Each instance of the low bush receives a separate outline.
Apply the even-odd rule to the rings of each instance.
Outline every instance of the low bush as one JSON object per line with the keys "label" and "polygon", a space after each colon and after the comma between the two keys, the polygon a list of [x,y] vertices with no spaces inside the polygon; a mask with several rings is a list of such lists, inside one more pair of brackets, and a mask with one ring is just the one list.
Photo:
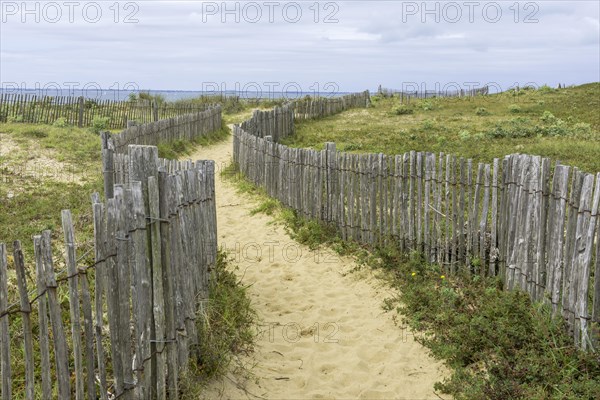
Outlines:
{"label": "low bush", "polygon": [[519,105],[515,104],[510,104],[508,108],[509,112],[513,114],[520,113],[521,111],[521,107]]}
{"label": "low bush", "polygon": [[394,110],[393,110],[396,115],[409,115],[413,114],[414,110],[411,108],[405,105],[401,105],[399,106],[394,108]]}
{"label": "low bush", "polygon": [[487,111],[487,109],[483,107],[480,107],[476,109],[476,115],[481,116],[486,116],[491,114]]}
{"label": "low bush", "polygon": [[100,132],[108,129],[109,128],[110,118],[108,117],[95,117],[92,122],[92,124],[90,128],[90,131],[95,134],[99,134]]}
{"label": "low bush", "polygon": [[62,117],[60,117],[52,124],[54,127],[63,128],[68,127],[69,125],[67,122],[66,118]]}

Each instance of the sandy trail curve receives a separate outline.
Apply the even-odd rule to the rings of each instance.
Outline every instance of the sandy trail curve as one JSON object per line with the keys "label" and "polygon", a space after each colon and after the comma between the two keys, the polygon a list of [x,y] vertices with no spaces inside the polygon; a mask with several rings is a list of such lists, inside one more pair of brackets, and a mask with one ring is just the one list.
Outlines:
{"label": "sandy trail curve", "polygon": [[[394,324],[391,314],[384,313],[381,307],[382,300],[392,292],[369,271],[350,272],[356,265],[351,259],[341,257],[327,249],[313,251],[289,238],[282,227],[273,225],[271,217],[261,214],[250,216],[249,211],[257,205],[245,196],[237,193],[234,187],[216,176],[216,189],[219,245],[226,247],[240,267],[239,274],[245,284],[251,285],[249,291],[253,304],[261,320],[261,330],[254,353],[243,359],[244,364],[253,365],[254,379],[241,382],[239,377],[232,374],[222,381],[211,384],[205,395],[206,399],[411,399],[440,399],[433,389],[433,384],[448,374],[443,365],[430,357],[426,349],[414,341],[411,333]],[[190,158],[215,160],[218,172],[231,161],[232,142],[230,138],[224,142],[199,149]]]}

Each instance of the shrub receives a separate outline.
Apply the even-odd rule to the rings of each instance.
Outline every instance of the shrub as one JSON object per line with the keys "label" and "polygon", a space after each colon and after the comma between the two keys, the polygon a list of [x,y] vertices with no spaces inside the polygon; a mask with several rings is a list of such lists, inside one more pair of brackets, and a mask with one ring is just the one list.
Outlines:
{"label": "shrub", "polygon": [[557,89],[552,88],[546,84],[543,84],[538,90],[538,92],[542,94],[553,93],[557,91]]}
{"label": "shrub", "polygon": [[587,123],[576,123],[573,127],[573,132],[577,135],[581,137],[587,138],[591,136],[592,132],[591,125]]}
{"label": "shrub", "polygon": [[362,143],[349,143],[343,146],[343,151],[354,151],[362,149],[363,146]]}
{"label": "shrub", "polygon": [[572,133],[567,123],[560,119],[555,119],[551,125],[543,128],[542,131],[542,135],[547,136],[567,136]]}
{"label": "shrub", "polygon": [[461,130],[458,135],[459,135],[459,138],[464,141],[467,140],[468,140],[472,137],[471,136],[469,132],[470,131],[465,130]]}
{"label": "shrub", "polygon": [[58,118],[53,124],[54,127],[63,128],[67,127],[68,125],[66,118],[62,117],[60,118]]}
{"label": "shrub", "polygon": [[486,116],[491,114],[487,111],[487,109],[483,107],[480,107],[476,109],[476,115],[481,116]]}
{"label": "shrub", "polygon": [[434,106],[432,102],[428,101],[424,101],[422,104],[422,107],[424,111],[430,111],[434,109]]}
{"label": "shrub", "polygon": [[397,115],[408,115],[413,114],[414,110],[413,109],[406,106],[406,105],[402,105],[395,108],[394,109],[394,113]]}
{"label": "shrub", "polygon": [[521,111],[521,107],[519,105],[515,104],[511,104],[508,108],[510,113],[520,113]]}
{"label": "shrub", "polygon": [[548,111],[544,111],[543,115],[540,118],[543,122],[548,123],[554,123],[557,119],[552,113]]}
{"label": "shrub", "polygon": [[430,130],[434,129],[435,125],[436,124],[432,121],[428,119],[426,120],[424,120],[422,124],[423,124],[423,129]]}
{"label": "shrub", "polygon": [[48,136],[48,133],[44,130],[40,128],[38,128],[32,127],[34,128],[24,130],[22,135],[34,138],[44,138]]}
{"label": "shrub", "polygon": [[493,138],[515,138],[532,137],[537,133],[539,128],[531,126],[529,119],[521,117],[513,118],[507,121],[503,121],[496,123],[494,127],[487,131],[487,135]]}
{"label": "shrub", "polygon": [[91,130],[93,133],[98,134],[102,131],[108,129],[110,120],[110,118],[106,117],[95,117],[92,122]]}

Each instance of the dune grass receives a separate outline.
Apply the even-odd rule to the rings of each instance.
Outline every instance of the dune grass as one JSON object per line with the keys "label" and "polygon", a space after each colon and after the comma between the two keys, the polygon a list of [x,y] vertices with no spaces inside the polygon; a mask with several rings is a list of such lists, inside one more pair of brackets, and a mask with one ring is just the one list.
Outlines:
{"label": "dune grass", "polygon": [[232,364],[236,357],[242,354],[248,354],[252,352],[256,335],[257,314],[254,310],[247,292],[247,287],[237,277],[234,271],[237,267],[224,249],[219,249],[217,256],[217,262],[211,273],[208,301],[197,317],[198,343],[192,351],[188,373],[183,376],[180,382],[180,399],[199,399],[204,388],[209,381],[225,376],[230,369],[234,370],[236,374],[251,374],[241,363]]}
{"label": "dune grass", "polygon": [[327,141],[335,142],[338,150],[358,153],[373,152],[392,155],[412,151],[442,152],[470,158],[477,162],[491,162],[493,158],[515,153],[524,153],[544,156],[589,172],[600,171],[600,89],[600,83],[591,83],[571,88],[555,89],[544,87],[537,90],[525,89],[493,95],[468,98],[437,98],[414,100],[401,102],[400,97],[388,98],[373,96],[372,107],[365,109],[354,109],[324,119],[309,121],[297,125],[295,135],[285,138],[282,143],[295,147],[306,147],[322,149]]}

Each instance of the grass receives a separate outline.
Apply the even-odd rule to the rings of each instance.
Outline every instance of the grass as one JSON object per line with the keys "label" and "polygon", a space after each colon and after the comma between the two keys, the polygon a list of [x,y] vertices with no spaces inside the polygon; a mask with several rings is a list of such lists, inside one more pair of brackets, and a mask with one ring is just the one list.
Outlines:
{"label": "grass", "polygon": [[540,304],[532,304],[527,294],[519,291],[504,291],[499,278],[484,278],[464,272],[452,277],[445,276],[438,266],[427,263],[418,254],[404,255],[394,247],[369,249],[356,242],[343,241],[333,227],[314,220],[307,220],[279,202],[268,197],[262,189],[255,187],[230,165],[223,173],[237,188],[259,202],[253,213],[263,212],[274,217],[275,221],[283,225],[292,238],[312,248],[326,245],[341,254],[354,257],[361,266],[368,266],[383,271],[395,293],[382,306],[404,330],[407,324],[421,343],[431,349],[433,356],[444,360],[451,369],[450,378],[436,384],[436,389],[459,399],[592,399],[600,392],[600,355],[580,352],[575,346],[562,320],[553,318],[548,307]]}
{"label": "grass", "polygon": [[[257,316],[253,308],[247,292],[247,287],[240,282],[233,271],[238,268],[232,265],[232,261],[223,249],[219,249],[216,266],[211,273],[209,292],[209,300],[204,309],[200,311],[197,321],[199,344],[191,351],[196,356],[191,358],[189,372],[180,382],[181,399],[198,399],[203,388],[208,381],[225,375],[234,359],[239,355],[252,352],[256,331]],[[237,365],[236,373],[246,373],[241,366]]]}
{"label": "grass", "polygon": [[11,123],[0,123],[0,136],[6,134],[12,141],[16,142],[23,151],[28,151],[35,148],[49,151],[54,159],[61,162],[71,162],[77,164],[83,163],[85,168],[91,163],[101,162],[100,143],[100,138],[90,133],[90,130],[69,126],[61,127],[49,125],[37,124]]}
{"label": "grass", "polygon": [[33,249],[32,236],[46,229],[52,229],[55,241],[62,243],[62,234],[60,210],[69,208],[73,214],[77,238],[81,251],[85,251],[92,246],[93,228],[91,221],[91,201],[89,195],[95,191],[102,192],[102,181],[99,137],[86,130],[73,127],[57,127],[46,125],[18,124],[0,124],[0,139],[5,147],[0,160],[0,242],[9,243],[15,240],[21,240],[26,258],[29,262],[33,257]]}
{"label": "grass", "polygon": [[371,152],[389,154],[401,154],[410,150],[448,153],[472,159],[477,162],[490,162],[495,158],[514,153],[526,153],[544,156],[589,172],[600,171],[600,112],[600,83],[592,83],[559,90],[546,87],[535,90],[531,89],[505,92],[501,94],[468,98],[438,98],[415,100],[402,104],[400,98],[381,98],[373,95],[371,108],[365,109],[355,109],[322,119],[304,122],[296,126],[296,134],[285,139],[282,143],[295,147],[324,148],[324,143],[330,141],[336,142],[338,150],[352,152]]}

